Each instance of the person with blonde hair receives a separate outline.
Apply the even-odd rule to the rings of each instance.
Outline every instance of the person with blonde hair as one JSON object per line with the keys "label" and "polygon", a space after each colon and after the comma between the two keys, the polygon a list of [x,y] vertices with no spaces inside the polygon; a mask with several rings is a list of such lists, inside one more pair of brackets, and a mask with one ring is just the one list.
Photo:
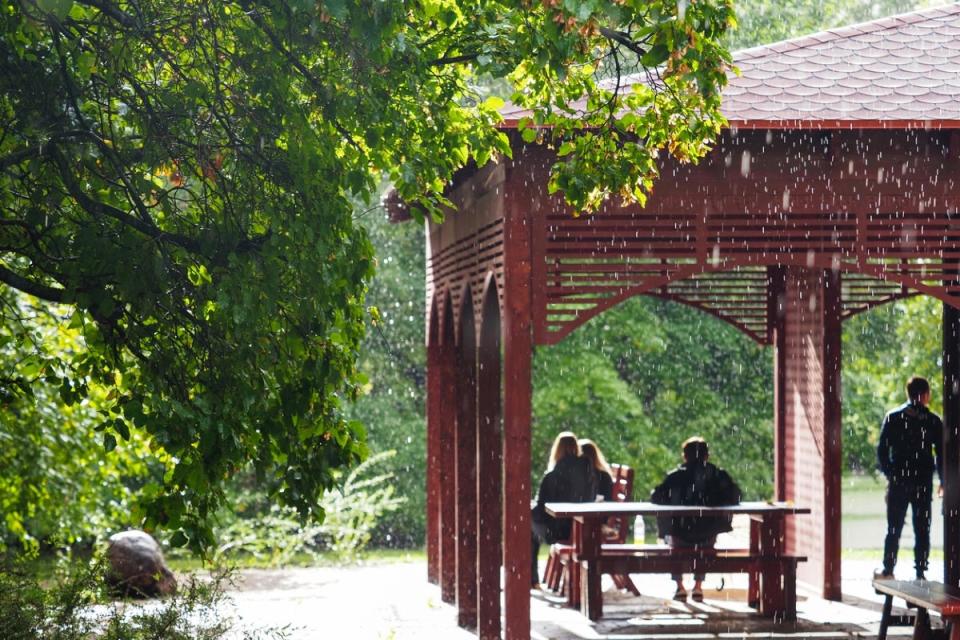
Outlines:
{"label": "person with blonde hair", "polygon": [[581,451],[581,455],[589,461],[595,496],[597,500],[602,496],[603,500],[610,502],[613,498],[613,473],[602,452],[596,444],[590,438],[582,438],[578,441]]}
{"label": "person with blonde hair", "polygon": [[552,544],[570,539],[572,524],[569,519],[557,519],[547,514],[544,505],[548,502],[588,502],[594,500],[594,492],[592,480],[592,470],[587,459],[580,456],[580,449],[576,436],[570,432],[561,432],[555,439],[549,455],[546,472],[541,482],[537,496],[536,503],[532,510],[531,563],[531,584],[533,588],[539,588],[538,552],[541,543]]}

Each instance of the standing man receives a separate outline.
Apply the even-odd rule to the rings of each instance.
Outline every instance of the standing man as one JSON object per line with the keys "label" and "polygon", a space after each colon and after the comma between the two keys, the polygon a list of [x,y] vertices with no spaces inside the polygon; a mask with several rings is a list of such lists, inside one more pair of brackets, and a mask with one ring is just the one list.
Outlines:
{"label": "standing man", "polygon": [[897,558],[899,543],[908,505],[911,507],[915,540],[915,567],[917,579],[925,579],[929,553],[933,473],[935,468],[942,482],[941,465],[942,420],[928,408],[931,396],[930,385],[925,378],[914,376],[907,383],[908,402],[888,413],[883,420],[878,448],[878,463],[880,471],[887,477],[888,483],[886,498],[887,512],[887,532],[885,540],[882,572],[878,577],[892,578]]}

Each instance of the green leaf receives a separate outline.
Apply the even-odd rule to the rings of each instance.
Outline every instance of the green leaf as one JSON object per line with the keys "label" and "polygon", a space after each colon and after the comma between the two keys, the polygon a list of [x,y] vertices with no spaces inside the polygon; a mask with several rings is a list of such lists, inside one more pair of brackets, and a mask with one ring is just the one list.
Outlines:
{"label": "green leaf", "polygon": [[657,67],[666,62],[670,55],[670,50],[665,44],[656,44],[647,51],[641,58],[641,62],[645,67],[652,68]]}

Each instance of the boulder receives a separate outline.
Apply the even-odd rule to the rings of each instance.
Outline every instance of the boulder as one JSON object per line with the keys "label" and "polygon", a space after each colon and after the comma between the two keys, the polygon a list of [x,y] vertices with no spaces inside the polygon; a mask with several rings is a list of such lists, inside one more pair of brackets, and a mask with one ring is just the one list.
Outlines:
{"label": "boulder", "polygon": [[131,530],[112,535],[108,540],[107,557],[110,566],[107,575],[107,583],[115,591],[127,596],[142,597],[153,597],[170,595],[176,592],[177,586],[175,577],[166,565],[159,545],[153,537],[143,531]]}

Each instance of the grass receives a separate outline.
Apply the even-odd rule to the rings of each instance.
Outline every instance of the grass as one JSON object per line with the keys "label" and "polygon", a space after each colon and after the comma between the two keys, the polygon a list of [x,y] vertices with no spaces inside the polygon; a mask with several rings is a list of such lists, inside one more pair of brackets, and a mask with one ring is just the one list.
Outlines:
{"label": "grass", "polygon": [[[231,558],[227,566],[233,569],[273,569],[291,567],[365,566],[407,562],[426,561],[425,549],[374,549],[366,550],[350,560],[344,560],[332,555],[315,557],[306,553],[295,556],[292,562],[281,566],[271,564],[263,559],[248,555]],[[16,561],[31,575],[43,584],[50,584],[64,565],[87,563],[91,557],[91,552],[87,551],[66,556],[49,553],[30,558],[8,556],[7,561]],[[176,573],[181,574],[210,570],[212,567],[201,559],[193,556],[167,557],[167,564]]]}
{"label": "grass", "polygon": [[[232,557],[227,561],[229,567],[237,569],[272,569],[290,567],[362,566],[419,561],[426,561],[425,549],[367,549],[353,558],[345,560],[337,556],[321,554],[317,556],[306,553],[296,554],[291,561],[279,566],[259,557],[245,554]],[[168,563],[171,569],[177,572],[199,571],[210,567],[202,559],[192,556],[168,558]]]}

